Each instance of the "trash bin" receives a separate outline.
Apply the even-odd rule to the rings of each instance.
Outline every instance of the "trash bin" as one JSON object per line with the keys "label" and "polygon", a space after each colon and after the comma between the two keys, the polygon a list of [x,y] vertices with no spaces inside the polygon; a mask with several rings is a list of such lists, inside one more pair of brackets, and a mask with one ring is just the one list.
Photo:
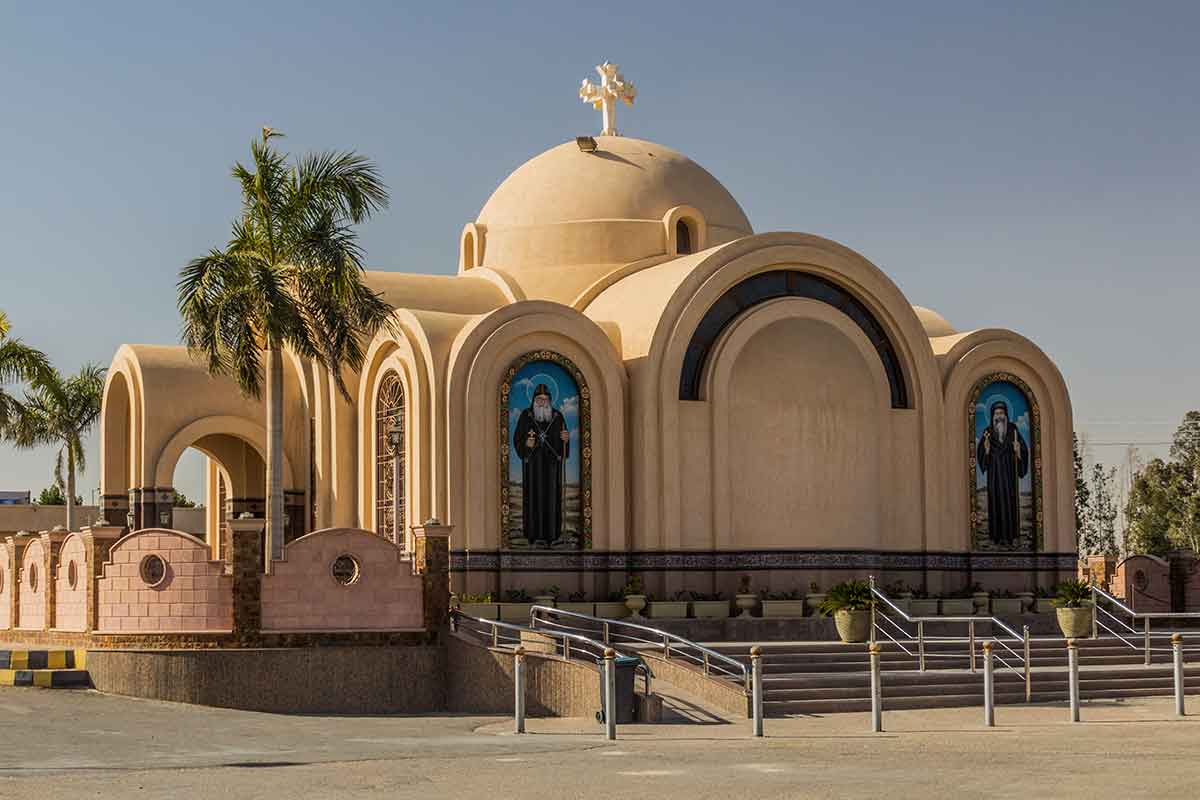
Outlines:
{"label": "trash bin", "polygon": [[[635,721],[635,696],[634,687],[637,667],[642,663],[642,658],[618,655],[614,660],[615,674],[617,724],[629,724]],[[597,722],[605,722],[604,711],[605,707],[604,696],[606,683],[604,674],[605,662],[603,658],[598,658],[597,663],[600,670],[600,710],[596,715]]]}

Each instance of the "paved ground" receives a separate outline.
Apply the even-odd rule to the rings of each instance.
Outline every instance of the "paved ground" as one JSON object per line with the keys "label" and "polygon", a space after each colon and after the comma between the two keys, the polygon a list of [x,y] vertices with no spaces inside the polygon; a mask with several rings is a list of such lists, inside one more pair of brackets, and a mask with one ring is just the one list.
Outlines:
{"label": "paved ground", "polygon": [[980,727],[981,709],[890,712],[885,715],[886,734],[869,734],[867,714],[767,720],[767,739],[751,740],[747,721],[730,722],[698,714],[704,722],[621,727],[619,742],[607,743],[592,720],[530,720],[528,736],[512,735],[510,720],[491,717],[307,717],[260,714],[106,696],[99,693],[0,688],[0,797],[277,798],[308,796],[336,798],[684,797],[688,798],[859,797],[1195,797],[1200,776],[1200,717],[1175,720],[1170,699],[1088,704],[1084,709],[1086,724],[1071,725],[1062,706],[1000,707],[994,731]]}

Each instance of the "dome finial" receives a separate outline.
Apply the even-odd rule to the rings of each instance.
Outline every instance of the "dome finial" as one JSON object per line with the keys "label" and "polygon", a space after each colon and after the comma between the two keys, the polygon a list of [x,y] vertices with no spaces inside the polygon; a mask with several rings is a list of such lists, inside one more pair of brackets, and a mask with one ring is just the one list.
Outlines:
{"label": "dome finial", "polygon": [[616,102],[620,100],[632,106],[638,93],[632,82],[626,80],[617,65],[606,61],[595,68],[601,77],[601,82],[598,86],[587,79],[583,79],[579,92],[580,99],[584,102],[592,104],[593,108],[602,112],[603,118],[603,128],[600,135],[607,136],[619,136],[615,123],[616,111]]}

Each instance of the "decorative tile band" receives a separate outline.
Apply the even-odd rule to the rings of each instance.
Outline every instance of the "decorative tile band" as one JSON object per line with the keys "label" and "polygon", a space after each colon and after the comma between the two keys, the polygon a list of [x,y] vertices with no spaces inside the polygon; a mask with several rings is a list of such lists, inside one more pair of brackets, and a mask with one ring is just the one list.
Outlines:
{"label": "decorative tile band", "polygon": [[787,569],[860,570],[1026,571],[1075,571],[1078,557],[1076,553],[1007,553],[796,550],[736,551],[650,551],[616,552],[579,551],[570,552],[538,551],[458,551],[451,552],[451,571],[573,572],[721,571],[743,571]]}

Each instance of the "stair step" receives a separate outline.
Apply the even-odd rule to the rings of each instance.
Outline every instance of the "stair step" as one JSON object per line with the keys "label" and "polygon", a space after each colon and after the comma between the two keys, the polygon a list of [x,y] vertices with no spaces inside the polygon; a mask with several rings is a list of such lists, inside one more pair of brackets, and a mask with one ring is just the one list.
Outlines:
{"label": "stair step", "polygon": [[[831,713],[861,711],[870,711],[871,705],[869,697],[861,698],[823,699],[776,701],[764,700],[764,715],[769,716],[785,716],[791,714]],[[885,691],[883,699],[883,710],[895,710],[983,706],[980,692],[968,694],[944,694],[933,696],[888,696]],[[1171,689],[1129,689],[1084,691],[1081,687],[1081,700],[1088,700],[1167,696],[1172,694]],[[1024,692],[1002,692],[997,689],[996,702],[998,707],[1024,705]],[[1067,691],[1058,691],[1034,691],[1032,702],[1037,703],[1067,701]],[[1186,691],[1188,695],[1200,695],[1200,686]]]}
{"label": "stair step", "polygon": [[90,688],[90,677],[87,670],[58,668],[52,669],[0,669],[0,686],[33,686],[45,688]]}

